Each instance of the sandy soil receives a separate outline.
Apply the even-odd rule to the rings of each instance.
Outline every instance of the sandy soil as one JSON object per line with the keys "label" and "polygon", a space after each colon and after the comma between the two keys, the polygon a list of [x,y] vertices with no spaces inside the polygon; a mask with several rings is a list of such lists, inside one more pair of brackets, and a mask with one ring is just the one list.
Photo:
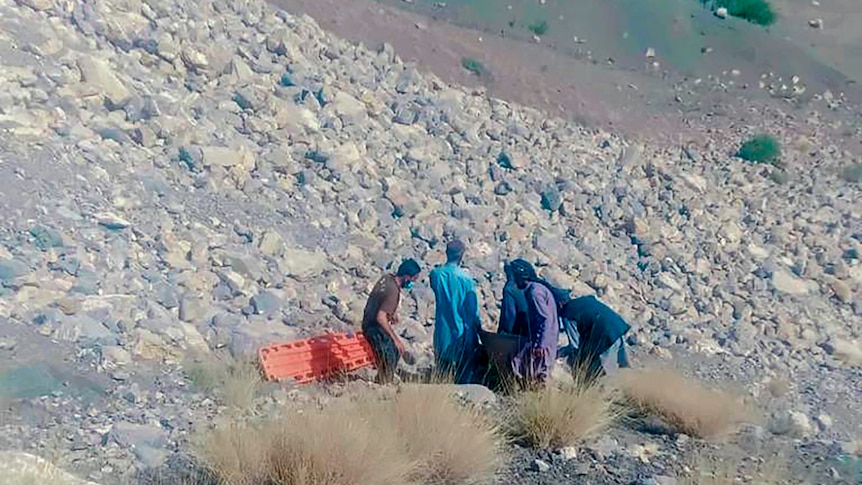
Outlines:
{"label": "sandy soil", "polygon": [[[447,81],[470,86],[486,86],[493,96],[546,110],[566,118],[605,128],[615,128],[630,134],[658,135],[682,129],[675,113],[669,109],[674,94],[660,78],[635,72],[625,72],[563,56],[542,46],[483,34],[457,27],[449,23],[365,0],[271,0],[272,4],[292,12],[304,12],[315,18],[322,27],[350,40],[361,41],[372,48],[390,42],[402,59],[415,62]],[[479,59],[491,75],[479,78],[461,67],[463,57]]]}

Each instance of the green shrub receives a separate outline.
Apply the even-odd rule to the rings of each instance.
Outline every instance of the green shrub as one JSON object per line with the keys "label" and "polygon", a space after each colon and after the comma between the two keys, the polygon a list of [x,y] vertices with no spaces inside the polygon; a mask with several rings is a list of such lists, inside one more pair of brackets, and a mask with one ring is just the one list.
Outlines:
{"label": "green shrub", "polygon": [[761,134],[753,137],[745,142],[736,154],[736,156],[750,162],[761,163],[773,163],[777,162],[781,154],[780,142],[774,137],[770,135]]}
{"label": "green shrub", "polygon": [[541,20],[543,21],[538,21],[528,26],[528,28],[531,32],[537,36],[541,36],[545,34],[549,30],[549,26],[546,20]]}
{"label": "green shrub", "polygon": [[473,74],[480,77],[487,74],[487,70],[483,64],[479,61],[477,59],[464,57],[461,61],[462,67]]}
{"label": "green shrub", "polygon": [[766,0],[716,0],[715,4],[717,8],[722,7],[727,9],[729,15],[743,19],[762,26],[768,26],[773,24],[777,19],[777,15],[771,4]]}

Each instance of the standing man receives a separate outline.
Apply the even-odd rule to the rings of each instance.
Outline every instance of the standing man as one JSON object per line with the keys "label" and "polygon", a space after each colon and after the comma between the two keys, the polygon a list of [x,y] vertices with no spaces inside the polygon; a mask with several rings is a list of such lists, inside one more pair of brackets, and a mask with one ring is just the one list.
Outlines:
{"label": "standing man", "polygon": [[503,290],[502,305],[498,329],[498,333],[520,335],[521,329],[526,328],[527,303],[524,291],[517,286],[514,276],[511,264],[504,264],[504,271],[507,279]]}
{"label": "standing man", "polygon": [[453,240],[446,247],[446,265],[436,267],[430,274],[430,285],[435,295],[435,323],[433,345],[438,369],[445,374],[453,374],[456,384],[471,383],[477,376],[473,376],[479,347],[478,333],[480,328],[480,320],[477,295],[472,277],[460,266],[467,248],[461,240]]}
{"label": "standing man", "polygon": [[557,346],[559,331],[557,304],[553,293],[547,284],[538,278],[532,265],[522,259],[516,259],[510,265],[511,271],[518,288],[524,291],[527,302],[526,328],[516,329],[516,333],[525,338],[522,346],[512,363],[512,369],[516,378],[527,387],[544,384],[549,379],[557,354]]}
{"label": "standing man", "polygon": [[362,324],[362,330],[374,353],[378,371],[377,380],[379,384],[388,384],[393,382],[395,373],[399,360],[405,354],[405,347],[393,328],[399,321],[397,311],[400,300],[401,289],[411,289],[421,271],[419,264],[413,259],[406,259],[401,263],[396,274],[387,274],[380,278],[372,290],[364,310]]}

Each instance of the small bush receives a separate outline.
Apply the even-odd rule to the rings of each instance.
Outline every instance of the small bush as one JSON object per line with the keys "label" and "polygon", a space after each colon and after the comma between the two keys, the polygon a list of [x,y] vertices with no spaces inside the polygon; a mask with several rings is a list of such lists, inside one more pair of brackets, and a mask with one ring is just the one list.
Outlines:
{"label": "small bush", "polygon": [[219,394],[228,406],[239,409],[249,408],[253,403],[257,390],[260,385],[260,373],[255,363],[218,358],[208,356],[196,361],[190,362],[185,365],[186,376],[195,388],[202,392]]}
{"label": "small bush", "polygon": [[464,57],[461,62],[464,69],[475,75],[480,77],[486,75],[488,71],[482,63],[476,59]]}
{"label": "small bush", "polygon": [[615,405],[615,390],[595,381],[588,381],[584,372],[574,372],[574,383],[569,382],[550,385],[537,391],[526,392],[517,396],[510,424],[510,431],[515,438],[522,439],[534,447],[544,449],[555,449],[575,445],[602,432],[619,417],[618,409]]}
{"label": "small bush", "polygon": [[744,160],[756,163],[774,163],[779,160],[781,153],[780,143],[775,137],[768,135],[763,134],[752,137],[744,143],[736,154],[736,156]]}
{"label": "small bush", "polygon": [[541,36],[547,33],[549,29],[549,25],[546,20],[541,20],[529,25],[528,28],[533,34],[537,36]]}
{"label": "small bush", "polygon": [[403,387],[394,399],[392,416],[410,459],[417,464],[410,478],[419,483],[430,485],[481,484],[492,483],[499,464],[500,439],[497,429],[479,410],[461,406],[452,397],[452,386],[413,385]]}
{"label": "small bush", "polygon": [[862,183],[862,163],[856,163],[849,166],[845,167],[842,173],[842,177],[845,181],[855,183]]}
{"label": "small bush", "polygon": [[774,24],[777,19],[777,15],[771,4],[766,0],[716,0],[716,7],[723,7],[727,9],[729,15],[743,19],[761,26],[768,26]]}
{"label": "small bush", "polygon": [[483,484],[491,482],[499,464],[499,440],[496,428],[474,409],[456,404],[447,386],[407,385],[393,397],[385,399],[368,394],[352,399],[340,399],[321,409],[307,409],[276,420],[265,420],[257,424],[225,422],[203,436],[196,452],[201,461],[225,485],[392,485],[419,484],[426,485]]}
{"label": "small bush", "polygon": [[700,383],[686,378],[670,370],[623,370],[614,380],[627,401],[635,410],[658,417],[675,431],[700,438],[718,438],[732,432],[749,417],[735,396],[725,392],[705,388]]}

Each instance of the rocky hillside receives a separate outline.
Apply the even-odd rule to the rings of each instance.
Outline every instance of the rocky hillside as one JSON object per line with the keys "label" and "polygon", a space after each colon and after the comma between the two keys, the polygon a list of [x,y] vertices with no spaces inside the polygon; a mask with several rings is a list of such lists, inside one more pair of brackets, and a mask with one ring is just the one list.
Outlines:
{"label": "rocky hillside", "polygon": [[[262,343],[355,327],[373,280],[403,257],[417,257],[427,268],[441,260],[442,242],[456,236],[470,242],[469,267],[479,282],[487,325],[493,327],[502,283],[502,261],[515,257],[532,259],[560,284],[597,293],[632,321],[634,354],[672,358],[674,353],[720,355],[730,370],[745,368],[762,377],[782,375],[819,400],[825,385],[855,417],[860,386],[862,301],[862,189],[830,169],[846,162],[830,140],[800,139],[792,124],[781,136],[788,145],[782,161],[791,180],[770,175],[773,167],[747,164],[730,156],[738,141],[723,133],[704,146],[639,145],[445,83],[400,61],[389,45],[376,52],[329,36],[311,19],[273,10],[260,1],[190,0],[5,0],[0,3],[0,212],[0,330],[9,334],[0,351],[19,360],[31,337],[48,361],[53,353],[112,381],[102,385],[121,398],[108,413],[82,411],[54,418],[57,408],[77,399],[70,390],[27,404],[39,409],[45,437],[55,425],[87,432],[59,444],[78,453],[79,468],[114,476],[127,461],[111,462],[135,441],[155,450],[129,458],[138,467],[162,462],[161,446],[182,439],[185,424],[160,422],[153,405],[187,407],[162,395],[129,394],[127,379],[155,363],[171,370],[188,355],[226,347],[236,356],[249,354]],[[421,284],[405,301],[403,333],[416,353],[428,357],[433,296]],[[32,425],[9,424],[5,439],[12,448]],[[862,434],[858,420],[844,423],[837,439]]]}

